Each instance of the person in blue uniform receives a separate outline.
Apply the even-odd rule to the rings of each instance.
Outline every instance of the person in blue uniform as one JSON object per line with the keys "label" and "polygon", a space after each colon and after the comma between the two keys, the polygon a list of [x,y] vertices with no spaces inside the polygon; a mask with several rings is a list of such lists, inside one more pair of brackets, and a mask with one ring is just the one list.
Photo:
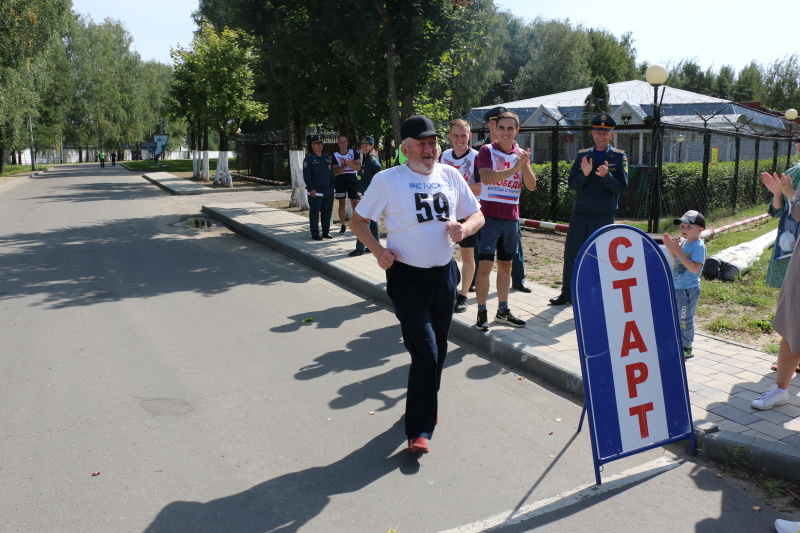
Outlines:
{"label": "person in blue uniform", "polygon": [[[373,138],[365,135],[361,140],[362,159],[358,189],[360,196],[365,193],[372,181],[372,178],[382,169],[380,161],[378,156],[374,149],[375,142]],[[356,240],[356,249],[349,254],[350,257],[363,255],[367,250],[365,245],[360,240]],[[371,220],[369,223],[369,229],[376,240],[379,240],[379,227],[377,221]]]}
{"label": "person in blue uniform", "polygon": [[549,300],[551,305],[565,305],[572,303],[571,285],[574,263],[582,245],[597,229],[615,222],[614,215],[618,206],[619,195],[627,189],[628,181],[628,165],[626,153],[613,147],[610,143],[613,139],[616,124],[613,118],[604,113],[594,117],[591,123],[593,128],[591,133],[595,143],[594,147],[580,150],[571,168],[569,176],[569,188],[577,193],[565,244],[561,294]]}
{"label": "person in blue uniform", "polygon": [[[518,291],[526,293],[531,293],[532,289],[527,285],[524,264],[524,254],[521,233],[521,229],[518,221],[518,246],[517,251],[512,260],[512,288]],[[484,117],[485,122],[489,131],[489,137],[472,145],[472,149],[480,150],[480,147],[498,140],[496,129],[496,123],[499,115],[508,111],[504,106],[497,106],[485,112]],[[477,255],[477,246],[476,249],[476,265],[479,261]],[[470,290],[472,293],[474,284],[474,279]]]}
{"label": "person in blue uniform", "polygon": [[[334,177],[332,172],[330,159],[322,154],[323,148],[323,136],[314,134],[309,137],[309,143],[312,153],[305,157],[303,164],[303,177],[308,195],[311,238],[318,241],[324,238],[331,239],[330,229],[334,192]],[[322,228],[322,235],[320,235],[320,217]]]}

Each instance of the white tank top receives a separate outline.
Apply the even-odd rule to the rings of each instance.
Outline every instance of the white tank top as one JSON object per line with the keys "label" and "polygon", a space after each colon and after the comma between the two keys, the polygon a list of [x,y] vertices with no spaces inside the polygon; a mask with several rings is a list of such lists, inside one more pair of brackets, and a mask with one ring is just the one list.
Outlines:
{"label": "white tank top", "polygon": [[441,155],[441,163],[453,167],[459,171],[465,179],[468,185],[474,185],[478,183],[475,177],[475,163],[478,153],[475,149],[470,149],[463,157],[456,159],[453,149],[448,149]]}
{"label": "white tank top", "polygon": [[[518,204],[523,183],[522,178],[522,171],[520,170],[512,176],[492,185],[482,184],[480,198],[482,200],[511,204]],[[516,152],[518,149],[515,144],[513,154],[507,154],[501,151],[495,149],[490,145],[488,148],[491,154],[493,171],[505,170],[514,166],[517,162],[517,157]]]}
{"label": "white tank top", "polygon": [[[347,153],[343,155],[337,151],[333,154],[336,160],[337,166],[341,167],[345,165],[347,160],[354,160],[355,158],[353,149],[348,149]],[[352,167],[348,167],[339,174],[358,174]]]}

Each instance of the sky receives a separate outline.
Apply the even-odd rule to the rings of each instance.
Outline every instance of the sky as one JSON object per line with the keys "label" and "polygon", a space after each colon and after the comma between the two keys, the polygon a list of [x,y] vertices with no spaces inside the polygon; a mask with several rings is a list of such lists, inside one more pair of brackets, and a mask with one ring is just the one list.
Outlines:
{"label": "sky", "polygon": [[[638,61],[665,64],[683,59],[695,59],[702,67],[717,70],[724,65],[731,65],[738,71],[753,60],[765,65],[800,51],[800,40],[792,25],[781,27],[782,22],[796,20],[800,14],[800,2],[796,0],[772,0],[761,2],[750,0],[729,0],[725,2],[710,2],[703,0],[673,0],[669,2],[643,2],[639,0],[618,0],[612,3],[584,0],[571,0],[567,2],[534,0],[494,0],[500,9],[509,11],[519,17],[532,20],[539,16],[548,19],[568,19],[574,24],[581,24],[586,28],[606,29],[617,37],[631,30]],[[134,40],[133,47],[144,60],[156,60],[171,65],[170,48],[178,46],[189,47],[195,27],[190,15],[198,6],[197,0],[137,0],[134,7],[121,8],[119,3],[106,0],[73,0],[73,10],[100,22],[109,17],[122,22]]]}

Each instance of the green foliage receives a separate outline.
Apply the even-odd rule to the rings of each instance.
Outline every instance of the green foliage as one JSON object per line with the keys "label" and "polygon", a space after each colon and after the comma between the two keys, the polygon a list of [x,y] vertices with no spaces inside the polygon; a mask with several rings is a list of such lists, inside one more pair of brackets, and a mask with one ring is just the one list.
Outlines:
{"label": "green foliage", "polygon": [[565,91],[588,86],[591,79],[591,72],[588,62],[592,49],[589,37],[581,25],[573,27],[569,20],[562,21],[537,18],[533,24],[533,40],[529,49],[529,61],[520,71],[513,83],[513,98],[522,99]]}
{"label": "green foliage", "polygon": [[253,69],[256,58],[250,39],[243,33],[226,28],[218,33],[210,23],[203,23],[201,29],[194,38],[191,50],[180,49],[173,51],[176,74],[175,90],[171,93],[174,100],[179,103],[177,107],[178,112],[183,112],[189,121],[199,119],[202,123],[212,126],[220,135],[220,150],[228,151],[228,139],[237,131],[244,120],[262,120],[266,114],[266,106],[253,98],[255,83]]}
{"label": "green foliage", "polygon": [[632,33],[628,32],[622,35],[619,39],[607,31],[600,29],[588,29],[588,35],[591,46],[591,50],[588,60],[588,66],[594,78],[603,78],[608,83],[613,83],[637,79],[636,63],[635,59],[636,55],[633,45]]}
{"label": "green foliage", "polygon": [[39,92],[49,78],[41,59],[58,43],[58,39],[63,33],[70,17],[70,0],[3,0],[0,4],[0,172],[5,164],[5,149],[20,147],[25,130],[30,130],[33,120],[38,114],[37,107],[40,100]]}
{"label": "green foliage", "polygon": [[552,175],[552,167],[551,163],[531,165],[537,180],[537,186],[533,192],[523,188],[520,200],[520,214],[521,218],[562,222],[567,222],[570,218],[574,201],[574,193],[568,188],[568,175],[573,162],[559,161],[557,168],[557,188],[556,211],[555,217],[551,216],[551,192],[553,188]]}
{"label": "green foliage", "polygon": [[71,2],[67,0],[4,0],[0,5],[0,68],[6,68],[15,69],[27,66],[29,61],[51,45],[54,37],[61,35],[65,28],[70,12]]}
{"label": "green foliage", "polygon": [[[10,165],[5,165],[4,169],[0,172],[0,176],[9,176],[17,174],[23,174],[27,175],[31,170],[29,165],[12,165],[8,164]],[[53,165],[37,165],[37,171],[41,171],[46,170]]]}

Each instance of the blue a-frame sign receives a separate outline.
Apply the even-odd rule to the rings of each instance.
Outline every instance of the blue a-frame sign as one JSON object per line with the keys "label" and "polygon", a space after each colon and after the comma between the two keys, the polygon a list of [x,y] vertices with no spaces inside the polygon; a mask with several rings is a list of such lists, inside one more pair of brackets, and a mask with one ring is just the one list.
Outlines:
{"label": "blue a-frame sign", "polygon": [[655,241],[639,229],[624,225],[609,225],[595,232],[581,248],[573,272],[572,290],[574,314],[585,393],[584,415],[588,413],[597,485],[601,483],[600,472],[603,464],[675,441],[689,439],[692,454],[696,453],[686,370],[683,356],[676,304],[670,268],[663,253]]}

